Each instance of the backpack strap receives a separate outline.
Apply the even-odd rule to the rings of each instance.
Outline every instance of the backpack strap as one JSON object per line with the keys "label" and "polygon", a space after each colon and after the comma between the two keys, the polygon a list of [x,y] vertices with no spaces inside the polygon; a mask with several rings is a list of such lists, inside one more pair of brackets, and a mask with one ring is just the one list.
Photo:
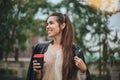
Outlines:
{"label": "backpack strap", "polygon": [[[73,44],[73,52],[75,56],[77,56],[83,60],[86,65],[86,63],[84,57],[84,55],[82,49],[80,48],[75,44]],[[89,71],[87,67],[86,76],[86,80],[91,80],[90,72]]]}

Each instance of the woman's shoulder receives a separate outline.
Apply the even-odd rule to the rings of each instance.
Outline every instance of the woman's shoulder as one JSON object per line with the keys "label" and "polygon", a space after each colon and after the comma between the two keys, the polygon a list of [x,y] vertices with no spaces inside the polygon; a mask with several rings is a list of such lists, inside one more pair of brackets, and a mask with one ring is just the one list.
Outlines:
{"label": "woman's shoulder", "polygon": [[35,45],[38,46],[43,45],[41,46],[46,45],[47,45],[51,43],[53,41],[43,41],[45,42],[40,42]]}
{"label": "woman's shoulder", "polygon": [[47,41],[43,42],[40,42],[36,44],[33,48],[33,53],[42,53],[46,51],[48,47],[51,42],[52,41]]}
{"label": "woman's shoulder", "polygon": [[39,42],[33,47],[35,48],[43,48],[49,45],[52,41],[50,39],[49,41]]}

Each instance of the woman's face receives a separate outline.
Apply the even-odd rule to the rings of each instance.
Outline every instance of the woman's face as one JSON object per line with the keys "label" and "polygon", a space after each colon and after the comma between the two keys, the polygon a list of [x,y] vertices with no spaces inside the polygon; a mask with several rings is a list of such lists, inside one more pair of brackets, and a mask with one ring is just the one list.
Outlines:
{"label": "woman's face", "polygon": [[60,36],[62,32],[62,31],[60,27],[60,26],[57,21],[57,17],[55,16],[50,16],[47,21],[46,32],[47,30],[48,36],[48,37],[55,38],[53,37]]}

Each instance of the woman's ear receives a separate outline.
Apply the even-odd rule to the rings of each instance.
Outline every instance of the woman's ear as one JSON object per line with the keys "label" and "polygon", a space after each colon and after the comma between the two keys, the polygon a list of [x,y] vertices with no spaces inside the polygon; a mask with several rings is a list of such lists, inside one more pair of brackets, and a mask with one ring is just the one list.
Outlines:
{"label": "woman's ear", "polygon": [[65,28],[66,24],[64,23],[62,24],[61,25],[61,29],[63,30]]}

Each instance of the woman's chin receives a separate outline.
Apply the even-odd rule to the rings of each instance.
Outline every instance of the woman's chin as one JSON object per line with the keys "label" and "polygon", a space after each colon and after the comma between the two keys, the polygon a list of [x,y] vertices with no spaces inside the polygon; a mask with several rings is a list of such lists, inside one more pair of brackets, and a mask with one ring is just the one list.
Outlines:
{"label": "woman's chin", "polygon": [[48,36],[49,38],[53,38],[53,36],[49,35]]}

